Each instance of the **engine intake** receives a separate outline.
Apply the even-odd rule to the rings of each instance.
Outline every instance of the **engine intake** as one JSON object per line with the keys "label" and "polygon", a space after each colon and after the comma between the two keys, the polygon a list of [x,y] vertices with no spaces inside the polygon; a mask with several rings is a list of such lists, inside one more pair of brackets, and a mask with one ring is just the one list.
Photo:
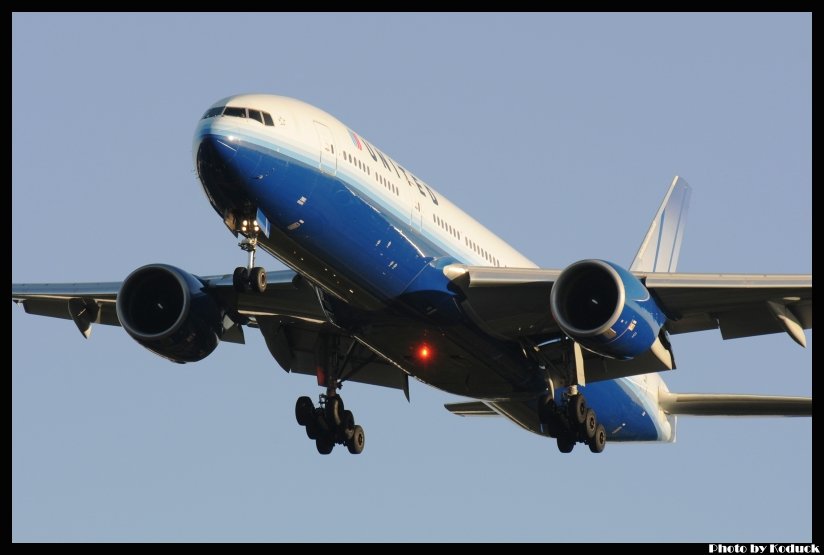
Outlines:
{"label": "engine intake", "polygon": [[604,356],[619,359],[631,359],[649,350],[666,318],[646,288],[634,275],[617,265],[603,260],[590,259],[576,262],[564,269],[552,287],[550,298],[550,308],[554,318],[564,333],[588,349]]}
{"label": "engine intake", "polygon": [[197,277],[173,266],[162,264],[152,264],[136,269],[125,279],[117,296],[116,309],[118,318],[122,326],[129,335],[144,347],[167,359],[180,363],[199,361],[212,353],[217,346],[224,330],[222,323],[223,313],[217,304],[204,290],[204,286]]}

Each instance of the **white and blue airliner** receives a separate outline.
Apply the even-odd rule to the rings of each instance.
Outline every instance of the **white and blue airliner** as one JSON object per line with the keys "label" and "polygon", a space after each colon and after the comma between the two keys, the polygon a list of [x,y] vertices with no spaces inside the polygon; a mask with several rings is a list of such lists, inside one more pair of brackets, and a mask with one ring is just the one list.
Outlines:
{"label": "white and blue airliner", "polygon": [[[314,375],[322,391],[316,404],[309,396],[297,399],[295,417],[321,454],[329,454],[337,443],[356,455],[364,449],[366,435],[338,393],[342,382],[351,381],[400,389],[409,397],[408,377],[468,399],[445,407],[454,414],[501,416],[538,435],[553,438],[562,453],[583,442],[594,452],[603,452],[606,442],[675,441],[676,415],[811,416],[812,398],[721,394],[678,394],[669,391],[658,373],[675,368],[672,335],[718,328],[724,340],[783,331],[803,347],[812,324],[812,275],[676,274],[691,189],[681,177],[675,177],[632,263],[626,268],[608,260],[584,259],[562,269],[541,269],[395,160],[328,113],[298,100],[278,96],[250,94],[223,98],[205,111],[194,135],[193,158],[201,185],[216,213],[248,254],[248,262],[227,275],[199,276],[169,265],[152,264],[138,268],[119,283],[12,284],[12,299],[29,313],[71,319],[86,338],[94,323],[120,326],[142,346],[176,363],[197,362],[212,353],[220,341],[244,343],[244,328],[258,328],[276,362],[287,372]],[[290,270],[269,272],[254,263],[258,247],[282,261]]]}

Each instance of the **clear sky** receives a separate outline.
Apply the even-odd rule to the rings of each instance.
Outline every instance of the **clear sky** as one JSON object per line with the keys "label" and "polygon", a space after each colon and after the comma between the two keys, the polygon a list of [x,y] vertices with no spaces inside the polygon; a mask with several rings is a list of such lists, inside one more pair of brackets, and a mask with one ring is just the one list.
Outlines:
{"label": "clear sky", "polygon": [[[811,269],[811,14],[674,14],[376,15],[368,14],[66,15],[15,14],[12,19],[12,282],[119,281],[140,264],[165,261],[199,274],[229,273],[246,259],[203,195],[192,167],[191,141],[198,118],[213,101],[233,93],[262,92],[292,96],[322,107],[399,161],[541,266],[559,268],[588,256],[629,264],[672,176],[680,174],[693,186],[692,203],[678,270],[690,272],[810,273]],[[71,322],[31,316],[12,306],[12,539],[21,540],[345,541],[350,540],[589,541],[641,540],[744,541],[811,541],[811,419],[680,419],[676,444],[610,444],[599,457],[580,446],[570,455],[503,419],[461,419],[441,406],[456,398],[413,381],[409,405],[399,391],[351,384],[342,393],[366,431],[367,450],[356,458],[339,448],[323,458],[294,421],[295,398],[320,393],[312,377],[286,374],[273,362],[258,331],[248,330],[246,346],[225,344],[200,364],[174,365],[141,348],[119,328],[96,327],[86,342]],[[812,344],[804,351],[784,334],[728,341],[713,331],[673,338],[678,369],[665,376],[672,391],[811,395]],[[259,260],[271,271],[282,266],[264,253]]]}

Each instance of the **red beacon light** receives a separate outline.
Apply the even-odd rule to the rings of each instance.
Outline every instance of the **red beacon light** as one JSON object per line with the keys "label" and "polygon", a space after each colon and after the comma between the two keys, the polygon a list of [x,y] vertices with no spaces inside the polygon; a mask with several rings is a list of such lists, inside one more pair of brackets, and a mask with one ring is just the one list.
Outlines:
{"label": "red beacon light", "polygon": [[426,344],[421,344],[416,351],[417,358],[422,362],[427,362],[431,359],[433,355],[433,351],[431,347]]}

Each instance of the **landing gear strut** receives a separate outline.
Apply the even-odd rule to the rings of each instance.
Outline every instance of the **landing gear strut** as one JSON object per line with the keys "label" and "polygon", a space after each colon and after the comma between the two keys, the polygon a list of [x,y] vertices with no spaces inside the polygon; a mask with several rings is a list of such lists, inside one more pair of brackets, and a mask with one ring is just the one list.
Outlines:
{"label": "landing gear strut", "polygon": [[598,422],[595,411],[588,407],[583,394],[579,393],[576,386],[571,386],[564,396],[564,400],[560,405],[551,400],[539,407],[539,416],[546,432],[550,435],[556,437],[558,449],[563,453],[570,453],[578,442],[588,445],[592,453],[599,453],[604,450],[606,443],[606,432],[604,426]]}
{"label": "landing gear strut", "polygon": [[240,248],[248,253],[248,263],[246,267],[237,267],[233,274],[233,285],[236,291],[240,292],[253,291],[259,293],[263,293],[266,289],[267,283],[265,269],[261,267],[255,267],[255,256],[259,231],[259,226],[256,220],[252,220],[251,225],[247,219],[242,221],[241,231],[246,234],[239,244]]}

